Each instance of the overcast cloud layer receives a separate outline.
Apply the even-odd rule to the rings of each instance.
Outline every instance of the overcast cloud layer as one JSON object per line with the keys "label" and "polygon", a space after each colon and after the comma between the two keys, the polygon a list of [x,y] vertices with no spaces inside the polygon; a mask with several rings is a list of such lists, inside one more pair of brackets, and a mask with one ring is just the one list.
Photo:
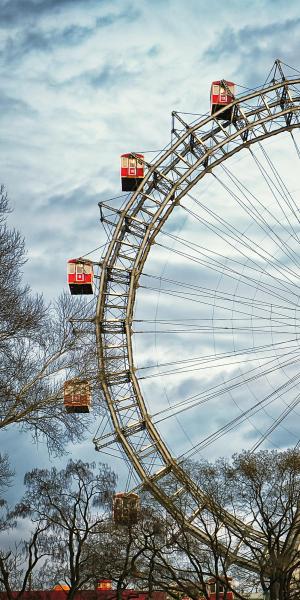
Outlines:
{"label": "overcast cloud layer", "polygon": [[[264,81],[276,57],[288,64],[300,69],[299,53],[300,25],[299,3],[295,1],[267,0],[231,0],[227,2],[199,0],[105,0],[0,0],[1,86],[0,100],[1,180],[6,186],[14,211],[9,221],[25,234],[28,256],[24,276],[35,291],[41,292],[50,300],[66,288],[65,264],[68,258],[82,255],[104,243],[106,237],[100,225],[97,202],[120,193],[119,170],[119,154],[130,150],[143,151],[151,161],[147,151],[158,150],[170,142],[171,110],[203,114],[209,110],[210,81],[224,77],[250,89]],[[28,440],[24,441],[25,466],[22,436],[15,451],[16,432],[8,431],[4,439],[19,477],[31,464],[46,464],[48,457],[42,453],[38,455]],[[72,450],[73,457],[88,456],[95,458],[90,440],[84,446]]]}

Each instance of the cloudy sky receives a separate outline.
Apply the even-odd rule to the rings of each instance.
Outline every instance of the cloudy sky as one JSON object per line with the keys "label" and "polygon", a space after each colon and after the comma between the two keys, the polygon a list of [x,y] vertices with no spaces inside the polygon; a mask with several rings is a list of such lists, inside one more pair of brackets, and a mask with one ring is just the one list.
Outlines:
{"label": "cloudy sky", "polygon": [[[1,80],[0,110],[1,154],[1,181],[6,187],[14,210],[9,222],[20,229],[25,236],[28,254],[24,275],[34,291],[42,292],[49,301],[66,288],[65,268],[67,259],[84,254],[102,245],[107,239],[100,223],[97,203],[120,193],[119,154],[129,151],[142,151],[150,161],[152,152],[161,149],[170,141],[171,110],[202,114],[209,110],[209,92],[211,81],[223,77],[236,82],[241,89],[254,87],[264,82],[276,57],[296,68],[300,68],[299,51],[300,14],[298,1],[266,0],[230,0],[226,2],[197,0],[42,0],[0,0]],[[24,452],[27,464],[46,464],[48,458],[44,451],[36,453],[28,440],[20,435],[16,446],[16,432],[9,431],[1,438],[13,456],[12,462],[20,477],[24,471]],[[72,455],[95,458],[91,441],[72,450]],[[186,381],[177,385],[176,395],[187,385]],[[136,348],[143,352],[143,342]]]}

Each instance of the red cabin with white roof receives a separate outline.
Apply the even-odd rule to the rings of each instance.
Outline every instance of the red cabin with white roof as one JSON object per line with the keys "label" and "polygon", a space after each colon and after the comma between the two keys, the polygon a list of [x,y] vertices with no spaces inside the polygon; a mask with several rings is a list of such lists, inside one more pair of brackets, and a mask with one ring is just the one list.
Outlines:
{"label": "red cabin with white roof", "polygon": [[93,271],[93,263],[90,261],[78,258],[79,259],[69,259],[67,267],[67,275],[70,291],[72,295],[87,294],[93,294],[93,280],[94,276]]}
{"label": "red cabin with white roof", "polygon": [[[211,114],[213,114],[226,106],[231,104],[235,98],[235,85],[233,82],[222,80],[212,82],[211,89]],[[233,107],[231,107],[221,113],[215,118],[222,120],[227,120],[231,121],[233,114]]]}
{"label": "red cabin with white roof", "polygon": [[130,192],[136,190],[144,177],[144,155],[141,154],[131,153],[121,155],[121,175],[122,191]]}
{"label": "red cabin with white roof", "polygon": [[124,493],[123,492],[115,494],[113,501],[113,517],[115,525],[122,525],[129,526],[133,525],[137,523],[139,517],[140,507],[140,499],[138,495],[134,493]]}
{"label": "red cabin with white roof", "polygon": [[91,393],[89,381],[78,379],[71,380],[65,381],[64,386],[64,405],[67,413],[88,413],[90,409],[91,403]]}

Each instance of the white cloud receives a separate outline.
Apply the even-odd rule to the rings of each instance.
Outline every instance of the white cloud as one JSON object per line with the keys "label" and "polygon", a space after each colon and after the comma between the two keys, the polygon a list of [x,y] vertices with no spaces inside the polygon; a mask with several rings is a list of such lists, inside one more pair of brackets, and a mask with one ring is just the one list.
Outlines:
{"label": "white cloud", "polygon": [[[158,150],[170,141],[171,113],[173,109],[202,114],[209,110],[209,88],[212,80],[224,76],[246,86],[259,85],[277,57],[273,54],[284,46],[286,58],[297,61],[298,51],[298,3],[255,1],[248,5],[237,0],[225,3],[191,0],[184,4],[178,0],[119,2],[41,2],[38,15],[32,11],[33,3],[28,0],[23,20],[18,10],[20,2],[0,2],[4,10],[1,38],[3,57],[1,69],[3,96],[0,122],[2,143],[0,151],[3,183],[7,186],[14,210],[11,220],[26,236],[29,260],[24,271],[34,289],[55,297],[65,286],[65,260],[83,254],[104,243],[105,237],[99,223],[98,200],[120,194],[119,154],[128,150]],[[189,357],[258,343],[259,334],[221,335],[206,332],[186,343],[187,336],[176,336],[177,347],[165,333],[149,344],[149,338],[136,339],[136,362],[174,360],[178,354]],[[245,283],[242,275],[250,272],[249,263],[244,263],[236,280],[226,278],[224,264],[221,273],[197,264],[193,270],[189,260],[174,254],[168,255],[157,246],[153,250],[145,269],[174,279],[197,278],[197,284],[253,299],[267,300],[264,295]],[[276,244],[249,221],[249,217],[234,205],[211,179],[196,191],[204,205],[214,198],[216,210],[224,211],[224,218],[239,228],[241,236],[249,235],[282,262],[288,261]],[[171,218],[169,231],[221,254],[226,246],[227,259],[237,258],[236,249],[204,227],[197,224],[178,209]],[[213,406],[213,419],[206,407],[198,418],[187,415],[184,424],[193,440],[221,423],[226,410],[233,415],[234,399],[228,397],[228,404],[219,400]],[[158,304],[159,315],[184,318],[188,315],[207,317],[209,308],[183,300],[170,300],[161,294]],[[213,382],[216,374],[169,379],[165,386],[173,401]],[[229,164],[238,176],[243,171],[245,185],[254,186],[268,207],[273,202],[272,194],[254,180],[254,167],[237,155]],[[281,144],[269,145],[274,157],[279,158],[283,172],[288,173],[289,189],[298,192],[297,172],[290,169],[288,154],[281,156]],[[149,406],[167,406],[160,379],[143,386]],[[138,295],[137,317],[154,316],[158,297],[145,292]],[[253,427],[243,424],[238,435],[231,433],[230,448],[239,449]],[[179,453],[187,441],[179,426],[173,450]],[[232,368],[219,369],[218,377],[226,379]],[[212,451],[223,453],[224,443],[219,440]],[[85,446],[73,450],[76,456],[90,451]],[[232,315],[236,317],[238,306],[232,302]],[[164,431],[168,436],[173,427],[166,423]],[[26,464],[38,460],[34,452]],[[193,206],[193,201],[184,200],[184,205]],[[255,395],[258,389],[253,385],[250,393]],[[278,335],[275,328],[267,337]],[[274,386],[280,382],[274,374]],[[219,310],[214,306],[214,318]]]}

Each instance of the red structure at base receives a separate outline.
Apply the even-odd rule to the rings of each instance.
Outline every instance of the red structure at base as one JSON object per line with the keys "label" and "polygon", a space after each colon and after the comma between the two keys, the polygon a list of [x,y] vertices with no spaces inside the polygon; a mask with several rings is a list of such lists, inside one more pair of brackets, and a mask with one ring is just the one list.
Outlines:
{"label": "red structure at base", "polygon": [[[63,589],[57,590],[30,591],[25,591],[20,600],[63,600],[67,599],[68,591]],[[116,590],[80,590],[75,595],[75,600],[117,600],[117,594]],[[148,593],[136,591],[132,589],[127,589],[122,591],[122,600],[148,600]],[[152,600],[166,600],[166,594],[163,592],[152,592]],[[4,592],[0,592],[0,600],[7,600],[7,594]],[[12,592],[13,598],[17,598],[18,592]]]}
{"label": "red structure at base", "polygon": [[[96,583],[96,589],[92,590],[81,590],[75,593],[75,600],[117,600],[117,593],[116,589],[112,589],[112,582],[108,579],[99,579]],[[52,590],[34,591],[27,591],[21,596],[19,600],[67,600],[69,589],[67,585],[61,584],[56,584]],[[149,600],[149,593],[132,589],[126,589],[122,591],[122,600]],[[217,595],[216,588],[216,582],[215,578],[209,578],[206,582],[208,596],[210,600],[216,600]],[[233,591],[229,591],[228,588],[219,581],[219,598],[223,599],[225,596],[225,586],[227,589],[226,596],[226,600],[234,600],[236,597]],[[166,592],[158,591],[154,591],[151,595],[151,600],[167,600],[168,596]],[[6,592],[0,592],[0,600],[8,600]],[[231,588],[233,582],[232,577],[228,577],[227,581]],[[18,592],[12,592],[13,598],[17,600]],[[204,599],[204,594],[199,593],[199,600]],[[192,600],[186,596],[182,596],[181,600]]]}

